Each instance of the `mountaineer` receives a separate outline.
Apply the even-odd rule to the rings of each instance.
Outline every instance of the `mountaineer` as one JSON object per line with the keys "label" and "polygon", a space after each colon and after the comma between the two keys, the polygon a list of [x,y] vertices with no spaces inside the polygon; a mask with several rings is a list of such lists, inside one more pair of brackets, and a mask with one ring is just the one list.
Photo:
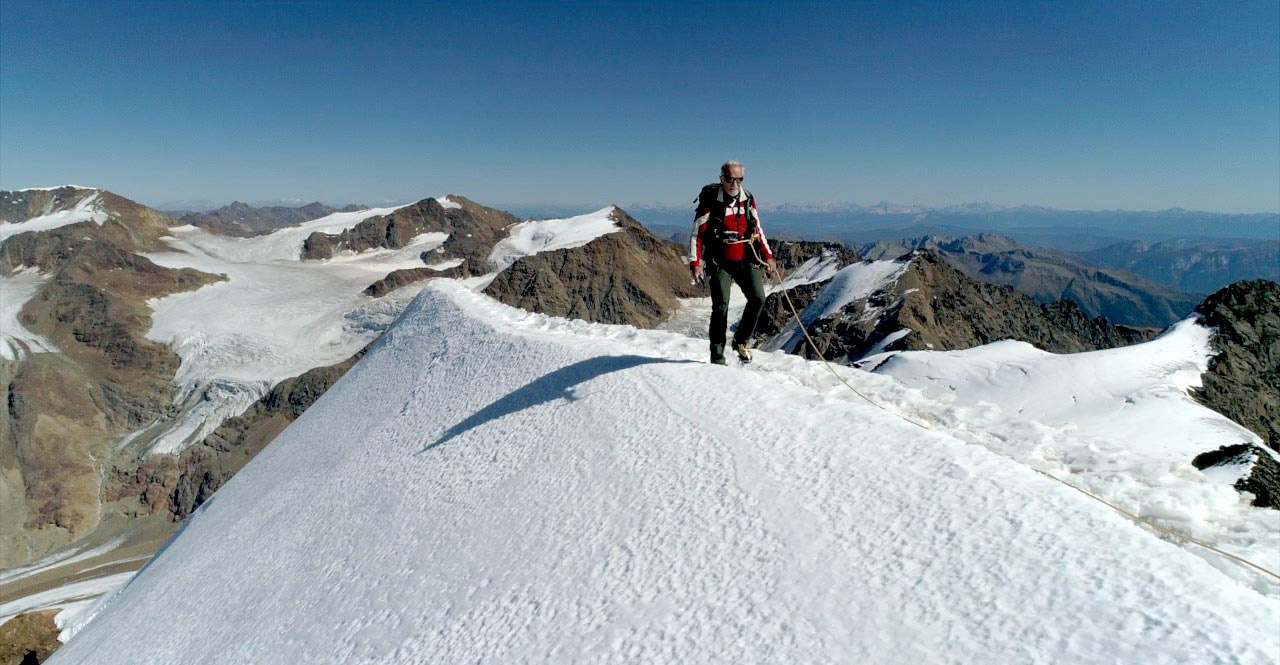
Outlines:
{"label": "mountaineer", "polygon": [[709,331],[711,363],[726,365],[724,352],[731,282],[736,283],[747,298],[747,303],[734,334],[732,347],[743,364],[751,362],[750,344],[764,300],[762,270],[766,264],[771,271],[776,271],[774,260],[760,224],[754,197],[743,188],[744,168],[740,162],[730,160],[721,166],[719,182],[703,187],[698,197],[693,231],[690,240],[690,267],[694,280],[700,280],[705,276],[709,284],[713,305]]}

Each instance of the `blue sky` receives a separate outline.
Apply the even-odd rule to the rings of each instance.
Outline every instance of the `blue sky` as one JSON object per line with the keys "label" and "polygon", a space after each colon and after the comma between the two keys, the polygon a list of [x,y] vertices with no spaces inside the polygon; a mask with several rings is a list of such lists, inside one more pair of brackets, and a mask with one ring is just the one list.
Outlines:
{"label": "blue sky", "polygon": [[688,201],[728,157],[747,163],[747,185],[763,202],[884,201],[938,205],[975,201],[1074,208],[1195,209],[1239,212],[1280,210],[1280,3],[1130,3],[656,3],[33,3],[4,0],[0,7],[0,189],[70,183],[104,187],[152,205],[181,199],[242,200],[404,201],[453,191],[487,204],[586,204]]}

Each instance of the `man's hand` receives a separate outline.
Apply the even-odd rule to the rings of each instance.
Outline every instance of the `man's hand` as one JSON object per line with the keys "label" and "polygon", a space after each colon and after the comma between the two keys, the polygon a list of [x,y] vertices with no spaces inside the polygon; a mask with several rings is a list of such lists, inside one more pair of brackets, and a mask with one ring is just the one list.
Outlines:
{"label": "man's hand", "polygon": [[699,281],[703,279],[705,274],[703,266],[700,264],[694,264],[690,266],[692,277],[694,281]]}
{"label": "man's hand", "polygon": [[770,258],[766,264],[770,272],[776,274],[777,270],[776,263],[774,259]]}

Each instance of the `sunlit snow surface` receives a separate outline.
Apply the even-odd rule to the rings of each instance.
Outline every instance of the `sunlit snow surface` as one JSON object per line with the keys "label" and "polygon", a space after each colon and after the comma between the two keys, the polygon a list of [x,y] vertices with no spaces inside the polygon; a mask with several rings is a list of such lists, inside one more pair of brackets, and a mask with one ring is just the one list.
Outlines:
{"label": "sunlit snow surface", "polygon": [[0,358],[8,360],[17,360],[30,353],[54,352],[56,348],[51,341],[25,328],[19,321],[19,313],[24,306],[51,277],[51,275],[41,274],[35,268],[19,269],[8,276],[0,276]]}
{"label": "sunlit snow surface", "polygon": [[[707,366],[705,342],[670,333],[555,319],[507,308],[446,279],[428,285],[377,347],[217,494],[130,584],[73,620],[58,663],[289,662],[324,663],[512,662],[851,663],[1273,663],[1280,655],[1280,601],[1248,572],[1216,565],[1194,550],[1161,540],[1110,510],[944,428],[966,413],[886,376],[839,368],[845,378],[891,410],[862,403],[815,362],[764,352],[750,369]],[[939,429],[926,432],[892,411],[905,411]]]}
{"label": "sunlit snow surface", "polygon": [[526,221],[513,226],[509,232],[509,237],[498,242],[491,251],[489,260],[501,270],[509,266],[519,258],[543,252],[582,246],[603,235],[621,230],[611,216],[616,208],[611,206],[588,214],[569,218]]}
{"label": "sunlit snow surface", "polygon": [[14,235],[27,232],[46,231],[77,223],[90,221],[100,226],[108,219],[108,213],[102,209],[101,193],[95,192],[78,201],[73,207],[58,211],[52,211],[52,200],[48,205],[48,209],[40,215],[18,222],[0,221],[0,242]]}
{"label": "sunlit snow surface", "polygon": [[1190,465],[1194,456],[1232,443],[1262,444],[1257,435],[1190,398],[1186,389],[1199,386],[1208,361],[1210,330],[1188,318],[1151,342],[1089,353],[1052,354],[1024,342],[1004,341],[955,352],[917,351],[870,356],[860,364],[921,390],[931,402],[954,407],[944,426],[956,436],[979,443],[1055,475],[1072,475],[1072,481],[1143,517],[1152,517],[1191,536],[1230,546],[1226,548],[1280,571],[1280,513],[1248,507],[1232,485],[1246,468],[1218,469],[1207,475]]}

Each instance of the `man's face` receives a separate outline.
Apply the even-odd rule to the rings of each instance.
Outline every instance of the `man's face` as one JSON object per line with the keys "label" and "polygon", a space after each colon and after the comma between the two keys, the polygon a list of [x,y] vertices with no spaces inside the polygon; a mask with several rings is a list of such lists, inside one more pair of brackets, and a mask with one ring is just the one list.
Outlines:
{"label": "man's face", "polygon": [[740,193],[744,170],[740,167],[731,167],[729,175],[722,175],[721,178],[722,185],[727,193],[732,196],[736,196]]}

